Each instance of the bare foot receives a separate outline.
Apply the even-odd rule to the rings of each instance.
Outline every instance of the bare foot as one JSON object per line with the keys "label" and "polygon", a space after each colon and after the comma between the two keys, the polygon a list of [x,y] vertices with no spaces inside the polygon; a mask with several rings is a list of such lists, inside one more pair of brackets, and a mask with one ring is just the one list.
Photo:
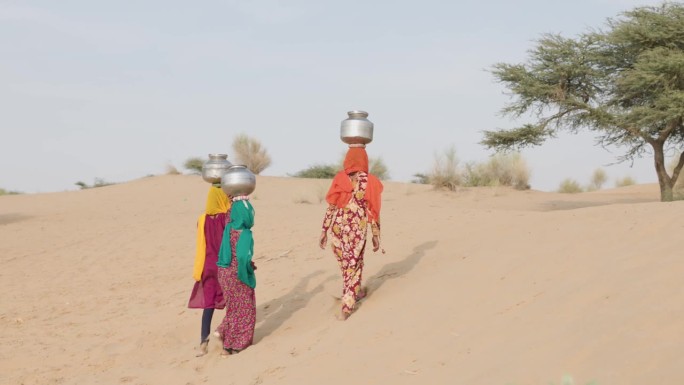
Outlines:
{"label": "bare foot", "polygon": [[219,355],[223,358],[225,358],[231,355],[232,353],[231,351],[225,348],[223,348],[221,354]]}
{"label": "bare foot", "polygon": [[337,320],[342,321],[344,321],[348,319],[350,315],[350,313],[347,313],[342,310],[336,314],[336,316]]}
{"label": "bare foot", "polygon": [[367,295],[367,288],[365,287],[361,287],[359,290],[358,294],[356,295],[355,299],[357,302],[363,300]]}
{"label": "bare foot", "polygon": [[208,352],[208,340],[201,343],[199,349],[199,353],[195,355],[197,356],[195,357],[201,357],[207,354]]}

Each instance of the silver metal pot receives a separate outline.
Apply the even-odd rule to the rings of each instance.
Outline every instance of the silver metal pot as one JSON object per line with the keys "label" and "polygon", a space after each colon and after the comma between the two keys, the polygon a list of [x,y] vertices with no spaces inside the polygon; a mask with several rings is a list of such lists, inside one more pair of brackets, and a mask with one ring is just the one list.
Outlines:
{"label": "silver metal pot", "polygon": [[373,139],[373,123],[367,119],[368,112],[355,110],[347,112],[349,117],[341,122],[340,138],[344,143],[351,144],[369,144]]}
{"label": "silver metal pot", "polygon": [[210,183],[217,183],[221,182],[221,178],[223,174],[227,171],[232,164],[227,159],[227,154],[209,154],[209,160],[203,164],[202,169],[202,179]]}
{"label": "silver metal pot", "polygon": [[229,167],[226,173],[221,178],[221,187],[226,194],[230,196],[249,195],[255,190],[256,182],[256,177],[245,165],[234,165]]}

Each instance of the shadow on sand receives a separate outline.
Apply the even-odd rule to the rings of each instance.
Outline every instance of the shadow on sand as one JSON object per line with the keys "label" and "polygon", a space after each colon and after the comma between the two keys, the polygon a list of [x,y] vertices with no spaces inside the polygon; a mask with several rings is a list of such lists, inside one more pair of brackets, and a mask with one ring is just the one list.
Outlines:
{"label": "shadow on sand", "polygon": [[255,329],[255,334],[254,343],[257,343],[279,328],[283,323],[299,310],[305,307],[310,300],[317,294],[322,292],[326,283],[336,278],[336,275],[332,275],[317,284],[314,288],[307,290],[308,283],[313,278],[324,273],[324,270],[318,270],[302,278],[299,283],[288,292],[282,296],[257,307],[257,319],[266,319]]}
{"label": "shadow on sand", "polygon": [[0,225],[6,225],[12,223],[21,221],[29,218],[31,217],[21,214],[9,213],[7,214],[0,214]]}
{"label": "shadow on sand", "polygon": [[415,267],[425,254],[426,251],[435,247],[438,242],[435,240],[426,242],[415,247],[410,255],[400,261],[387,264],[381,268],[381,270],[367,280],[367,296],[369,297],[385,283],[389,279],[400,277],[406,274]]}

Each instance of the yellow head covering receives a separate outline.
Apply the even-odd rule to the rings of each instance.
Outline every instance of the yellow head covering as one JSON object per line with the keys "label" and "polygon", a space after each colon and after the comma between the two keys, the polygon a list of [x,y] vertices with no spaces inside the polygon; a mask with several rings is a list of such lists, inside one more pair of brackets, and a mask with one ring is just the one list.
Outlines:
{"label": "yellow head covering", "polygon": [[196,253],[193,271],[193,278],[197,281],[201,280],[206,254],[206,242],[204,230],[206,215],[215,215],[221,213],[226,213],[229,209],[231,204],[230,200],[223,190],[218,186],[212,185],[209,190],[207,198],[205,212],[199,216],[197,223],[197,236]]}

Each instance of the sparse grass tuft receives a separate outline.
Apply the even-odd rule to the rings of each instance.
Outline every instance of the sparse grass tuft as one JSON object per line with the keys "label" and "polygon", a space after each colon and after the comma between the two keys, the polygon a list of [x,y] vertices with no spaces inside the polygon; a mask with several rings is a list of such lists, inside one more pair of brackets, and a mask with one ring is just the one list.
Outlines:
{"label": "sparse grass tuft", "polygon": [[259,141],[244,134],[240,134],[235,137],[232,145],[237,161],[244,165],[255,174],[258,175],[264,170],[271,165],[271,159],[266,150]]}
{"label": "sparse grass tuft", "polygon": [[173,164],[169,163],[166,166],[166,175],[178,175],[182,174],[178,170]]}
{"label": "sparse grass tuft", "polygon": [[459,161],[457,157],[455,148],[452,146],[441,154],[435,154],[435,157],[432,170],[429,176],[430,183],[436,188],[441,189],[445,188],[451,191],[456,190],[461,183],[461,175],[458,167],[459,165]]}

